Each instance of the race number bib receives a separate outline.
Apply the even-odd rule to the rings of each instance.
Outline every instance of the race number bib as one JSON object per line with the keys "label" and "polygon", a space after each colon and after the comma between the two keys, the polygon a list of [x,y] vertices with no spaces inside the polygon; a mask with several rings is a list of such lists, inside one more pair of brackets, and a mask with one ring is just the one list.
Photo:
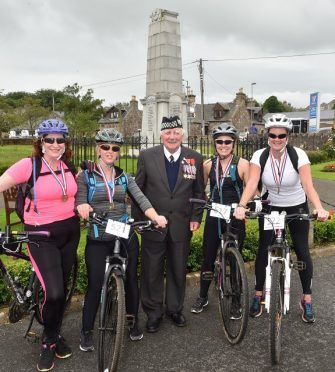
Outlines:
{"label": "race number bib", "polygon": [[272,214],[266,215],[264,217],[264,230],[284,229],[285,225],[285,215],[280,214],[276,211],[274,211],[270,213]]}
{"label": "race number bib", "polygon": [[112,235],[123,238],[127,239],[129,236],[130,229],[130,225],[120,222],[109,219],[107,224],[105,232]]}
{"label": "race number bib", "polygon": [[230,219],[231,207],[230,205],[224,205],[217,203],[212,203],[212,208],[213,208],[210,212],[210,216],[213,217],[222,218],[220,219],[228,220]]}

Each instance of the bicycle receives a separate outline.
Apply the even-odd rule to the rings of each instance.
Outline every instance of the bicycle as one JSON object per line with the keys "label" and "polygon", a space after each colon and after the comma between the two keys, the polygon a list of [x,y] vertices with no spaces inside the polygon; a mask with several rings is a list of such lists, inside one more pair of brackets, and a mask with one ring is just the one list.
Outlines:
{"label": "bicycle", "polygon": [[265,291],[264,307],[270,315],[270,324],[269,331],[270,339],[269,344],[272,364],[279,364],[281,359],[281,344],[282,332],[281,325],[283,317],[289,312],[290,300],[290,292],[291,272],[292,268],[298,270],[303,270],[307,267],[303,261],[297,261],[293,262],[291,258],[291,248],[286,238],[287,223],[295,219],[312,221],[310,220],[315,220],[316,216],[302,213],[288,214],[284,211],[280,213],[273,210],[270,214],[262,212],[258,213],[251,213],[249,217],[259,217],[264,218],[264,229],[274,231],[273,243],[268,248],[268,263],[266,268]]}
{"label": "bicycle", "polygon": [[[8,314],[10,323],[16,323],[25,316],[30,315],[30,319],[24,337],[38,337],[30,331],[35,318],[39,324],[43,325],[43,320],[41,310],[44,297],[42,287],[36,274],[33,267],[31,265],[31,273],[29,277],[28,284],[23,285],[18,277],[13,277],[0,256],[0,271],[5,283],[13,296],[13,299],[10,304]],[[0,254],[30,262],[30,258],[24,251],[24,247],[28,244],[39,244],[31,240],[30,237],[49,237],[51,232],[45,231],[22,231],[24,232],[11,231],[10,226],[6,225],[5,231],[0,231]],[[70,303],[75,288],[78,266],[77,260],[72,269],[71,277],[67,285],[66,306]]]}
{"label": "bicycle", "polygon": [[[226,231],[220,237],[221,241],[217,251],[217,256],[214,267],[214,279],[217,292],[224,333],[229,343],[233,345],[240,343],[244,338],[248,323],[249,297],[248,282],[244,262],[238,247],[238,240],[237,235],[232,232],[232,225],[231,218],[236,204],[228,205],[207,202],[199,199],[190,199],[191,203],[203,204],[201,208],[210,211],[212,216],[224,219],[226,222]],[[207,279],[211,281],[212,277]]]}
{"label": "bicycle", "polygon": [[125,292],[124,287],[126,275],[127,261],[126,255],[121,255],[121,238],[128,239],[131,227],[138,232],[153,230],[158,231],[153,228],[154,223],[151,221],[143,221],[133,222],[133,220],[129,220],[125,223],[112,220],[100,215],[94,213],[89,216],[89,222],[105,227],[105,233],[115,236],[113,255],[106,257],[105,275],[101,292],[98,333],[98,371],[101,372],[117,370],[121,358],[123,343],[125,326],[132,327],[134,323],[134,317],[130,316],[126,317],[125,304]]}

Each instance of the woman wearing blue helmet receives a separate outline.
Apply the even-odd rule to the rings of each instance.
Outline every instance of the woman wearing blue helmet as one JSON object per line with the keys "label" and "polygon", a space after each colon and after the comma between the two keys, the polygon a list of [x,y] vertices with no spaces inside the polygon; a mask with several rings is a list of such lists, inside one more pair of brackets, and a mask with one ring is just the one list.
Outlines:
{"label": "woman wearing blue helmet", "polygon": [[76,252],[80,237],[79,220],[74,211],[74,204],[77,187],[74,167],[70,165],[71,150],[67,139],[68,135],[68,129],[65,123],[58,119],[48,119],[38,124],[38,138],[34,144],[33,157],[20,160],[8,169],[0,178],[0,192],[18,184],[28,182],[34,168],[38,176],[31,190],[30,196],[26,197],[24,211],[25,231],[46,230],[50,232],[50,238],[33,237],[37,244],[29,244],[29,254],[33,266],[42,286],[45,297],[41,311],[44,326],[40,359],[37,365],[38,371],[48,371],[53,368],[55,357],[63,359],[72,355],[71,350],[60,333],[65,304],[65,290],[67,281],[76,258]]}

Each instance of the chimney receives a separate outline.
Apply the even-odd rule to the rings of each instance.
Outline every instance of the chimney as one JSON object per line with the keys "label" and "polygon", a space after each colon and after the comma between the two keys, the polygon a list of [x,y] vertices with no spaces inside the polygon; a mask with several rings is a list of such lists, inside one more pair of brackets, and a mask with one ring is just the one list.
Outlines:
{"label": "chimney", "polygon": [[130,103],[130,108],[133,110],[138,110],[138,101],[136,100],[136,96],[132,96]]}

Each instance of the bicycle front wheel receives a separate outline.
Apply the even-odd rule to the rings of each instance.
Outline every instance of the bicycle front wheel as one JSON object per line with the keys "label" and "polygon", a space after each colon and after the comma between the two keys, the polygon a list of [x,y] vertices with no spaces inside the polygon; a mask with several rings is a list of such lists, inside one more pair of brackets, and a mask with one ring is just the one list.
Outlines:
{"label": "bicycle front wheel", "polygon": [[122,351],[124,334],[125,320],[125,296],[123,279],[110,269],[106,274],[102,290],[99,323],[98,354],[98,368],[99,372],[109,372],[116,371],[119,363]]}
{"label": "bicycle front wheel", "polygon": [[219,255],[219,272],[217,275],[217,287],[220,311],[222,319],[224,333],[227,339],[232,345],[237,344],[243,340],[247,327],[248,321],[249,299],[248,282],[243,259],[235,243],[231,243],[225,250],[224,257],[221,248]]}
{"label": "bicycle front wheel", "polygon": [[282,263],[278,261],[274,261],[272,265],[272,270],[270,306],[270,346],[271,360],[272,364],[279,364],[281,355],[281,334],[282,336],[281,326],[283,314],[284,285],[283,267]]}

